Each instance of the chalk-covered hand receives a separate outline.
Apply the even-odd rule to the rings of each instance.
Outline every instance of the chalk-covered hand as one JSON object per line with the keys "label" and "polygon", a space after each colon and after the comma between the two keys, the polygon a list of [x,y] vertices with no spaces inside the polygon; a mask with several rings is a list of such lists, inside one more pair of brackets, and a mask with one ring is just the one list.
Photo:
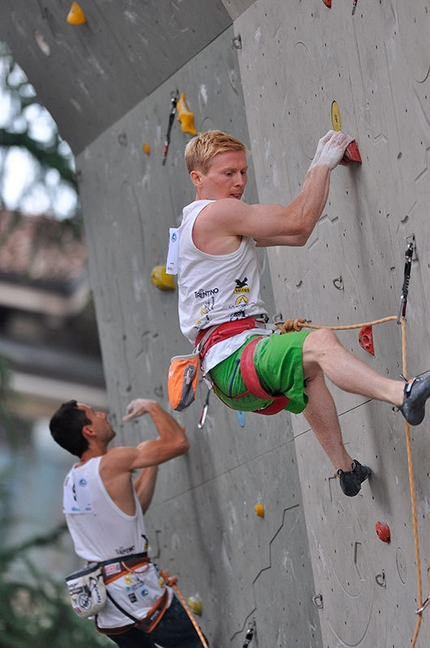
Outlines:
{"label": "chalk-covered hand", "polygon": [[332,130],[319,140],[316,152],[311,164],[310,168],[321,165],[326,165],[332,171],[341,161],[348,146],[354,139],[342,131],[336,131]]}
{"label": "chalk-covered hand", "polygon": [[123,422],[127,422],[144,414],[149,412],[150,408],[154,403],[154,401],[146,399],[139,398],[134,400],[129,403],[126,410],[126,414],[123,418]]}

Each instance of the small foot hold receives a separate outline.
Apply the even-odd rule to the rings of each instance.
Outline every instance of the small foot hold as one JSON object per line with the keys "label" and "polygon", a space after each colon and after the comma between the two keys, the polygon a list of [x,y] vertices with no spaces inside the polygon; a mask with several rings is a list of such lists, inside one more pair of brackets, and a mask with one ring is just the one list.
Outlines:
{"label": "small foot hold", "polygon": [[369,353],[374,356],[375,354],[374,350],[373,335],[373,331],[372,326],[365,326],[360,329],[358,339],[359,343],[362,348]]}

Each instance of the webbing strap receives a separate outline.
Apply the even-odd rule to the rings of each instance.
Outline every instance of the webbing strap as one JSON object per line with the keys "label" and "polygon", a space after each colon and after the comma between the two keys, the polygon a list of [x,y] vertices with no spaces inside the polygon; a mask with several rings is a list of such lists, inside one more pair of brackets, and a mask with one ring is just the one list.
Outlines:
{"label": "webbing strap", "polygon": [[261,385],[255,368],[254,355],[256,345],[264,336],[260,336],[255,338],[244,347],[240,360],[240,368],[243,381],[246,387],[251,393],[259,398],[266,400],[273,400],[273,403],[261,410],[254,410],[254,413],[265,415],[273,415],[278,413],[288,405],[290,399],[284,395],[272,395],[267,393]]}

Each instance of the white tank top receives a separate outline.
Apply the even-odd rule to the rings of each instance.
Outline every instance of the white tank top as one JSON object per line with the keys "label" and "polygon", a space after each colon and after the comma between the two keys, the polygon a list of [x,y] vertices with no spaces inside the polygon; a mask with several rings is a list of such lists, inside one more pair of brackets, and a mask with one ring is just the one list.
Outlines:
{"label": "white tank top", "polygon": [[239,248],[230,254],[220,255],[207,254],[196,247],[192,238],[192,232],[195,220],[202,209],[212,201],[199,199],[184,208],[182,221],[179,231],[179,249],[178,272],[179,301],[178,308],[181,331],[193,345],[199,332],[211,326],[252,316],[259,317],[267,314],[260,296],[259,262],[255,241],[247,237],[243,237]]}
{"label": "white tank top", "polygon": [[[109,495],[100,476],[99,468],[102,457],[92,458],[82,466],[72,468],[65,479],[63,494],[63,509],[74,544],[77,555],[89,562],[97,562],[118,558],[119,562],[127,556],[147,551],[147,539],[145,533],[144,517],[140,503],[134,490],[136,509],[135,515],[131,516],[126,514],[118,508]],[[156,566],[149,562],[140,572],[134,571],[119,578],[108,585],[109,592],[124,609],[137,618],[143,618],[155,603],[163,594],[166,588],[164,581],[160,577]],[[123,614],[108,600],[105,606],[98,615],[98,626],[105,628],[126,625],[133,622]],[[169,587],[169,605],[173,594]]]}

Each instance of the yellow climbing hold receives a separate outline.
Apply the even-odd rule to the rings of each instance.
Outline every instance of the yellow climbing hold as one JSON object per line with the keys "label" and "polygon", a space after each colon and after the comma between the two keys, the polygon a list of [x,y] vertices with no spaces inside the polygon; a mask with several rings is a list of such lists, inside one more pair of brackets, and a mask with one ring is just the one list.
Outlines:
{"label": "yellow climbing hold", "polygon": [[69,11],[67,18],[67,23],[74,25],[79,25],[87,23],[86,17],[81,7],[77,2],[73,2]]}
{"label": "yellow climbing hold", "polygon": [[174,290],[176,287],[175,283],[174,276],[166,273],[166,266],[158,265],[153,268],[151,276],[151,280],[154,285],[158,288],[162,290]]}
{"label": "yellow climbing hold", "polygon": [[201,616],[202,614],[202,605],[200,600],[195,596],[190,596],[188,599],[187,604],[188,602],[188,607],[197,615]]}
{"label": "yellow climbing hold", "polygon": [[265,512],[264,509],[264,505],[262,504],[256,504],[254,508],[255,508],[255,513],[260,517],[264,517]]}
{"label": "yellow climbing hold", "polygon": [[146,155],[150,155],[151,149],[150,144],[147,142],[145,142],[142,146],[143,149]]}
{"label": "yellow climbing hold", "polygon": [[176,106],[178,113],[178,120],[181,124],[181,128],[183,132],[191,134],[196,136],[197,132],[194,123],[194,115],[188,108],[186,102],[184,93],[181,93]]}
{"label": "yellow climbing hold", "polygon": [[341,129],[341,123],[340,112],[339,107],[336,101],[332,101],[331,112],[331,117],[333,129],[336,131],[340,131]]}

